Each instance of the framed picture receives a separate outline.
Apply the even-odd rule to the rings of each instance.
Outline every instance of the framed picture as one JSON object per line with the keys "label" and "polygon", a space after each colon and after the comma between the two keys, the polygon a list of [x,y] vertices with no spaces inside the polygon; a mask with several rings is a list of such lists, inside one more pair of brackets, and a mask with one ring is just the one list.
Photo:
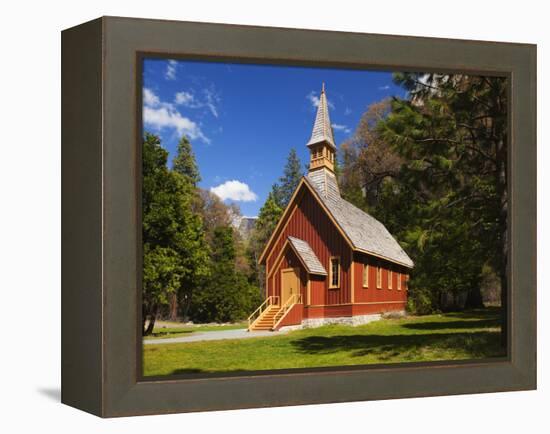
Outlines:
{"label": "framed picture", "polygon": [[62,402],[103,417],[535,389],[536,379],[536,46],[532,45],[104,17],[62,32]]}

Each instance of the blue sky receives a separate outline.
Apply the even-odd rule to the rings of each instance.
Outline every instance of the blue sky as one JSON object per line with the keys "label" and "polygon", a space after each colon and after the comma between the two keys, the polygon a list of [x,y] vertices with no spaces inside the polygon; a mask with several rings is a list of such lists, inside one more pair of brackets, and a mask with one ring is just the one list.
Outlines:
{"label": "blue sky", "polygon": [[227,202],[233,201],[239,205],[244,216],[256,216],[274,183],[280,177],[290,149],[295,147],[303,164],[308,162],[309,154],[305,145],[310,137],[322,82],[325,82],[332,124],[337,145],[352,135],[362,114],[370,104],[392,95],[404,96],[404,90],[393,84],[390,72],[225,63],[145,59],[143,67],[143,117],[144,129],[160,136],[163,145],[169,152],[172,160],[181,134],[186,134],[192,143],[202,178],[201,187],[215,192]]}

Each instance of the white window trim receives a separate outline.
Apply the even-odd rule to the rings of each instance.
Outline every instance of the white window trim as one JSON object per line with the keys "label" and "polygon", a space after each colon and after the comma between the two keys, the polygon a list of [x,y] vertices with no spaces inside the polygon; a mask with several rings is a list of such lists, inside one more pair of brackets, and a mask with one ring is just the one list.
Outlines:
{"label": "white window trim", "polygon": [[[336,256],[333,256],[329,258],[329,289],[335,289],[340,288],[341,282],[341,268],[340,257]],[[333,267],[332,266],[333,260],[336,260],[338,265],[338,281],[336,286],[332,284],[333,280],[333,270],[332,272]]]}
{"label": "white window trim", "polygon": [[382,289],[382,268],[379,266],[377,266],[376,284],[377,288],[378,289]]}

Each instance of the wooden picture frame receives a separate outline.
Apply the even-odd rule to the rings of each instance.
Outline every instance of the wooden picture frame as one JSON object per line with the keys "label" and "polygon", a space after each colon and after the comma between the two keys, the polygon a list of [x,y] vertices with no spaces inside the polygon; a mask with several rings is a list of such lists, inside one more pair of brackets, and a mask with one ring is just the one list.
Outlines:
{"label": "wooden picture frame", "polygon": [[[536,49],[535,45],[395,36],[106,17],[65,30],[62,34],[62,403],[105,417],[352,401],[534,389],[536,385]],[[138,64],[144,55],[253,63],[330,67],[475,73],[508,77],[510,97],[509,124],[509,233],[508,356],[500,359],[453,362],[415,363],[258,372],[247,375],[216,375],[200,378],[186,376],[145,379],[141,376],[141,349],[139,296],[140,278],[140,148],[136,145],[141,138],[140,111],[141,92],[138,84]]]}

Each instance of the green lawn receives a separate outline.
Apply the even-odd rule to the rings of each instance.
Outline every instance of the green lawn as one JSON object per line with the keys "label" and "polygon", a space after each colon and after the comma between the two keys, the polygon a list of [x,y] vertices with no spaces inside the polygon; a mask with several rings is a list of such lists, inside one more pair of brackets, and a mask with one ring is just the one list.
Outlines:
{"label": "green lawn", "polygon": [[319,367],[386,363],[474,359],[503,356],[505,352],[500,346],[499,310],[494,308],[473,311],[397,319],[386,319],[355,327],[339,325],[325,326],[320,328],[300,330],[276,337],[156,345],[152,344],[144,346],[144,376],[154,376],[176,374]]}
{"label": "green lawn", "polygon": [[170,327],[159,326],[155,326],[152,334],[143,338],[148,340],[153,339],[161,339],[188,336],[193,333],[198,332],[204,332],[247,328],[248,325],[245,321],[240,323],[217,325],[201,325],[177,326],[176,323],[168,323]]}

